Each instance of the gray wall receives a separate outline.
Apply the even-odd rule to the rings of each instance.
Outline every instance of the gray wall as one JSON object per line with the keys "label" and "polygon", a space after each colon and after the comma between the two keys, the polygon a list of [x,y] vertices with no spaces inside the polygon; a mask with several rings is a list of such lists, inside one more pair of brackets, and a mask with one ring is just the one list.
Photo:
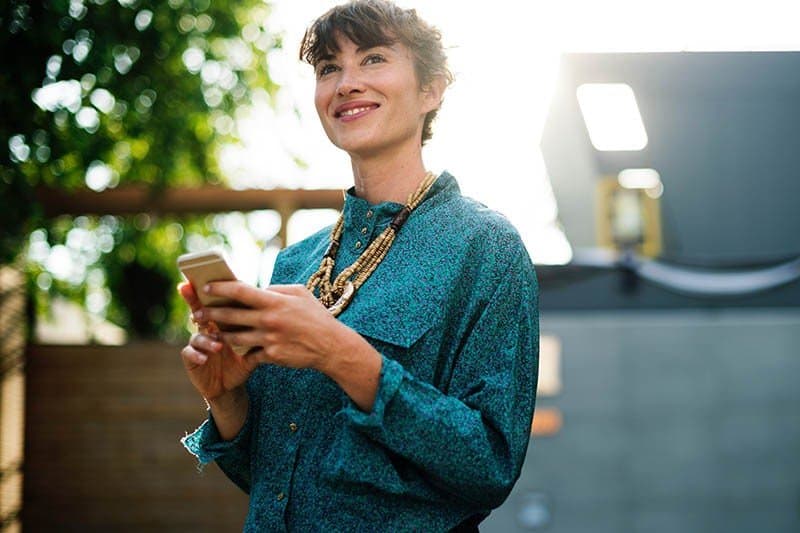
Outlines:
{"label": "gray wall", "polygon": [[[595,189],[598,178],[629,168],[654,167],[660,174],[665,190],[660,200],[664,243],[661,257],[678,263],[716,266],[772,263],[800,254],[800,150],[800,52],[713,52],[667,53],[567,54],[562,58],[560,75],[540,144],[559,208],[559,218],[573,247],[595,246]],[[583,83],[627,83],[633,88],[648,136],[648,146],[642,151],[602,152],[592,149],[574,91]]]}
{"label": "gray wall", "polygon": [[565,424],[557,436],[532,440],[523,474],[509,500],[482,524],[481,531],[491,533],[540,530],[522,527],[520,519],[526,508],[530,518],[550,513],[549,525],[540,529],[552,532],[755,532],[800,532],[800,328],[800,310],[718,310],[544,312],[541,321],[542,333],[557,335],[562,343],[562,393],[557,397],[540,399],[538,405],[559,407]]}

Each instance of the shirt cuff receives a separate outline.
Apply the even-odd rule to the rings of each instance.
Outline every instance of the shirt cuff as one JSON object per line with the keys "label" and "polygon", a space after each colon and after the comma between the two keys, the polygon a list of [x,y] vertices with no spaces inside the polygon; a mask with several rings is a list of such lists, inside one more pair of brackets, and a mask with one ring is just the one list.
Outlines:
{"label": "shirt cuff", "polygon": [[351,425],[368,430],[382,428],[387,407],[397,392],[403,379],[405,371],[401,364],[381,354],[382,363],[377,391],[371,412],[367,413],[363,411],[354,403],[350,397],[345,395],[343,409],[339,412],[339,416],[344,416]]}
{"label": "shirt cuff", "polygon": [[208,464],[228,454],[236,449],[242,449],[246,447],[248,437],[250,433],[252,405],[248,410],[244,424],[237,435],[231,441],[222,440],[210,409],[208,411],[208,418],[192,433],[187,435],[180,440],[183,445],[190,453],[196,456],[201,464]]}

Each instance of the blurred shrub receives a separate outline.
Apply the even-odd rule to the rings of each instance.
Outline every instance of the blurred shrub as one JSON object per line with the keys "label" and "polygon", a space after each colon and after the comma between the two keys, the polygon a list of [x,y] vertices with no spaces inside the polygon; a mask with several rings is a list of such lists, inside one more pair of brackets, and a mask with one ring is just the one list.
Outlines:
{"label": "blurred shrub", "polygon": [[[98,191],[128,183],[146,183],[156,192],[167,187],[222,183],[216,155],[221,145],[238,141],[234,112],[260,95],[268,99],[278,89],[269,76],[266,53],[281,46],[281,37],[268,31],[269,5],[260,0],[55,0],[47,2],[11,0],[0,5],[0,50],[4,63],[0,73],[0,137],[8,148],[0,151],[0,263],[12,262],[28,241],[31,247],[29,273],[42,294],[66,296],[92,309],[106,309],[109,317],[135,334],[149,336],[176,327],[170,321],[176,276],[174,259],[185,247],[186,231],[177,239],[172,238],[180,225],[171,219],[142,224],[140,218],[61,218],[44,222],[35,199],[35,186],[44,185],[66,188],[88,187]],[[143,301],[144,316],[119,304]],[[189,222],[199,233],[214,233],[201,222]],[[38,298],[38,308],[45,313],[47,299]]]}

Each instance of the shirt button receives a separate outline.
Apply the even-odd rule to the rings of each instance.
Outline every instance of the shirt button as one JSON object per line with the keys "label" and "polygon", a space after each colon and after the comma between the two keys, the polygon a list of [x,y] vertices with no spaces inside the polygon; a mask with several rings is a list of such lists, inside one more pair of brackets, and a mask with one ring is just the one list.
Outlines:
{"label": "shirt button", "polygon": [[366,217],[369,218],[371,218],[373,216],[373,212],[372,210],[368,210],[366,213]]}
{"label": "shirt button", "polygon": [[354,248],[359,249],[362,245],[361,241],[357,241]]}
{"label": "shirt button", "polygon": [[363,227],[361,230],[361,234],[364,235],[367,233],[368,229],[367,227]]}
{"label": "shirt button", "polygon": [[277,500],[280,501],[284,499],[285,495],[283,492],[281,492],[277,494]]}
{"label": "shirt button", "polygon": [[289,428],[292,432],[296,432],[298,428],[297,424],[293,422],[289,424]]}

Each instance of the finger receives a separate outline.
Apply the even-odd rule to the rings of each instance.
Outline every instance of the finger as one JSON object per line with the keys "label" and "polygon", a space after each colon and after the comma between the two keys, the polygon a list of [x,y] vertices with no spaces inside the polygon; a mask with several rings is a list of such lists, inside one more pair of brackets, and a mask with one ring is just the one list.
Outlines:
{"label": "finger", "polygon": [[263,290],[268,293],[281,295],[285,297],[291,297],[300,298],[315,302],[320,306],[322,305],[312,291],[305,286],[300,284],[295,284],[291,285],[270,285]]}
{"label": "finger", "polygon": [[235,326],[256,327],[260,325],[262,316],[264,311],[260,309],[230,308],[229,307],[210,307],[196,311],[193,315],[196,321],[206,321],[210,320],[219,324]]}
{"label": "finger", "polygon": [[249,357],[256,352],[262,351],[262,348],[258,346],[238,346],[240,345],[230,346],[226,344],[226,355],[237,358],[245,362],[252,367],[253,365],[257,366],[261,361]]}
{"label": "finger", "polygon": [[268,363],[263,348],[259,346],[255,346],[250,348],[247,352],[240,356],[239,356],[247,369],[252,372],[259,366],[264,363]]}
{"label": "finger", "polygon": [[208,328],[209,324],[207,319],[195,317],[193,313],[203,309],[202,303],[200,302],[192,285],[188,282],[183,282],[178,285],[178,291],[190,307],[191,311],[190,316],[191,321],[197,326],[200,332],[205,332]]}
{"label": "finger", "polygon": [[268,364],[273,362],[267,357],[266,352],[261,346],[254,346],[249,349],[242,357],[243,361],[254,368],[259,366],[259,365],[267,363]]}
{"label": "finger", "polygon": [[209,353],[222,351],[222,343],[218,340],[210,335],[199,333],[192,335],[189,345],[199,351]]}
{"label": "finger", "polygon": [[203,307],[201,303],[193,286],[188,282],[183,282],[178,286],[178,290],[180,294],[184,299],[193,311],[194,311]]}
{"label": "finger", "polygon": [[215,339],[219,340],[218,335],[221,330],[215,322],[211,321],[200,323],[193,318],[195,317],[191,317],[193,322],[197,325],[198,333],[210,336]]}
{"label": "finger", "polygon": [[202,366],[209,360],[207,355],[195,349],[192,346],[188,345],[181,350],[182,359],[185,367],[189,369],[196,366]]}
{"label": "finger", "polygon": [[278,292],[256,288],[240,281],[220,281],[218,282],[211,282],[201,289],[208,294],[211,295],[230,298],[252,308],[262,308],[269,307],[286,297]]}
{"label": "finger", "polygon": [[297,295],[302,294],[306,292],[311,292],[303,285],[293,284],[291,285],[271,285],[265,288],[265,290],[274,292],[286,295]]}
{"label": "finger", "polygon": [[196,293],[193,287],[189,281],[185,281],[180,283],[177,287],[179,294],[186,300],[188,304],[199,303]]}
{"label": "finger", "polygon": [[264,343],[263,333],[256,330],[248,330],[250,331],[234,332],[224,332],[220,333],[220,340],[230,346],[245,347],[245,346],[258,347],[262,346]]}

